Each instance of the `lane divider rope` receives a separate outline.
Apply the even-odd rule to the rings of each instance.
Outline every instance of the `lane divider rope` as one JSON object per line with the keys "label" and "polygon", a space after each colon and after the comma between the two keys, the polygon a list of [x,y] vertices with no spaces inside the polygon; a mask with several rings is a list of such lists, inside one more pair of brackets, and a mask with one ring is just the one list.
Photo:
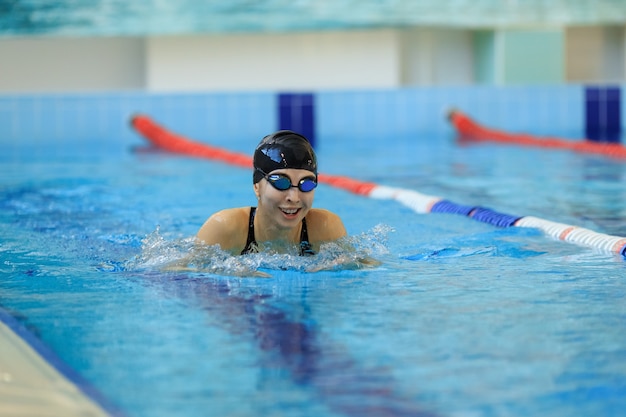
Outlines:
{"label": "lane divider rope", "polygon": [[523,146],[568,150],[581,153],[607,156],[616,159],[626,159],[626,147],[619,143],[597,142],[585,139],[577,141],[551,137],[540,137],[519,133],[510,133],[486,127],[478,123],[468,116],[457,110],[453,110],[448,115],[449,121],[459,134],[461,140],[479,142],[490,142]]}
{"label": "lane divider rope", "polygon": [[[586,229],[532,217],[514,216],[497,212],[485,207],[460,205],[437,196],[426,195],[413,190],[385,186],[370,182],[361,181],[349,177],[319,173],[317,178],[319,182],[356,194],[376,199],[395,200],[419,214],[434,213],[445,213],[461,215],[499,227],[527,227],[540,229],[546,234],[556,239],[626,256],[626,238],[599,233]],[[232,165],[252,169],[252,157],[245,154],[230,151],[201,142],[197,142],[172,132],[156,123],[147,115],[136,115],[131,118],[130,126],[157,148],[173,153],[219,161]]]}

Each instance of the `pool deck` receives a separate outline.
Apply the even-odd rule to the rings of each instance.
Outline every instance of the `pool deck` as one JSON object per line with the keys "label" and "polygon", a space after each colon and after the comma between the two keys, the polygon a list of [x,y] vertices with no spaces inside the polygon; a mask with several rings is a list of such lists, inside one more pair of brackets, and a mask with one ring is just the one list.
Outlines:
{"label": "pool deck", "polygon": [[0,320],[0,415],[5,416],[39,417],[56,416],[72,417],[77,416],[90,417],[111,416],[98,403],[85,394],[81,388],[69,379],[53,366],[9,325]]}

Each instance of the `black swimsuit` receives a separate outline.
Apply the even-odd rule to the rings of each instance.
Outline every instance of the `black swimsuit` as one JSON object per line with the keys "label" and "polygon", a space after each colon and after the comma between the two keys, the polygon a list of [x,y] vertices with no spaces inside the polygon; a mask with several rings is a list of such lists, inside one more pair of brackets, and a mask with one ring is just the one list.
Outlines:
{"label": "black swimsuit", "polygon": [[[241,253],[241,255],[257,252],[257,243],[255,238],[254,227],[254,219],[256,211],[256,207],[251,207],[249,219],[249,226],[248,231],[247,242],[244,248]],[[315,255],[315,252],[313,250],[308,238],[308,233],[306,225],[306,220],[307,219],[303,218],[300,239],[300,256],[306,256]]]}

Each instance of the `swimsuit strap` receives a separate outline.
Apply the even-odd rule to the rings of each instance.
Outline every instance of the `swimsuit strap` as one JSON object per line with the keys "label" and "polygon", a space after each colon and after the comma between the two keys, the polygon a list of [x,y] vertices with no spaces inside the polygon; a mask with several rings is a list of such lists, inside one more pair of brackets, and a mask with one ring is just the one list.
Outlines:
{"label": "swimsuit strap", "polygon": [[252,253],[256,252],[256,248],[257,244],[255,237],[254,228],[254,220],[256,209],[256,207],[250,207],[249,223],[247,241],[245,246],[241,253],[241,255]]}
{"label": "swimsuit strap", "polygon": [[315,255],[314,251],[311,244],[309,242],[308,233],[306,224],[306,220],[307,219],[303,218],[300,239],[300,256],[308,256]]}
{"label": "swimsuit strap", "polygon": [[[247,241],[245,246],[240,255],[257,252],[257,243],[255,238],[254,225],[254,219],[256,211],[256,207],[251,207],[250,211]],[[300,256],[309,256],[315,254],[310,243],[309,244],[308,232],[305,218],[303,218],[300,239]]]}

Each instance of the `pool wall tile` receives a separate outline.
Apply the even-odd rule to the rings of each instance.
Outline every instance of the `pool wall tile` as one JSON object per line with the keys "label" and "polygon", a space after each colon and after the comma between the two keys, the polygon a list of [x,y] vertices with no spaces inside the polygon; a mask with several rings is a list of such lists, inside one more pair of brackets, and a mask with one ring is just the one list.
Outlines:
{"label": "pool wall tile", "polygon": [[286,129],[295,131],[305,136],[314,147],[316,140],[315,111],[315,97],[314,93],[279,93],[277,96],[277,110],[278,116],[277,129],[283,130]]}
{"label": "pool wall tile", "polygon": [[144,142],[129,126],[130,116],[140,113],[147,114],[163,125],[179,133],[201,141],[236,142],[242,138],[257,137],[275,128],[275,93],[171,94],[111,93],[107,94],[27,95],[0,96],[0,143],[19,143],[27,145],[43,143],[78,142],[82,141],[115,144],[139,144]]}
{"label": "pool wall tile", "polygon": [[438,134],[453,132],[445,116],[452,109],[457,109],[466,113],[479,122],[499,129],[536,134],[581,138],[584,134],[584,105],[582,88],[578,86],[534,87],[431,87],[409,88],[391,91],[323,92],[317,94],[317,121],[320,138],[330,135],[369,137],[389,137],[389,134]]}
{"label": "pool wall tile", "polygon": [[621,136],[621,91],[619,87],[608,87],[606,90],[607,113],[606,122],[606,130],[607,137],[606,141],[611,142],[620,142]]}
{"label": "pool wall tile", "polygon": [[[585,136],[589,127],[599,127],[618,134],[612,138],[619,141],[625,117],[621,103],[622,87],[594,88],[577,85],[546,86],[409,87],[392,89],[340,90],[299,93],[255,92],[187,93],[166,93],[118,92],[91,94],[0,95],[0,143],[13,146],[46,144],[79,143],[89,147],[132,146],[145,143],[128,125],[132,114],[143,113],[175,132],[193,139],[222,145],[238,151],[249,151],[251,142],[255,145],[259,138],[279,128],[290,127],[314,138],[372,139],[390,140],[395,135],[437,135],[454,133],[446,118],[448,111],[454,108],[464,112],[477,121],[490,127],[515,132],[566,137],[579,139]],[[599,97],[603,97],[607,109],[600,118]]]}
{"label": "pool wall tile", "polygon": [[601,87],[595,86],[585,87],[585,104],[586,108],[585,117],[585,133],[587,138],[594,141],[603,142],[620,142],[622,130],[621,97],[621,88],[614,86]]}

